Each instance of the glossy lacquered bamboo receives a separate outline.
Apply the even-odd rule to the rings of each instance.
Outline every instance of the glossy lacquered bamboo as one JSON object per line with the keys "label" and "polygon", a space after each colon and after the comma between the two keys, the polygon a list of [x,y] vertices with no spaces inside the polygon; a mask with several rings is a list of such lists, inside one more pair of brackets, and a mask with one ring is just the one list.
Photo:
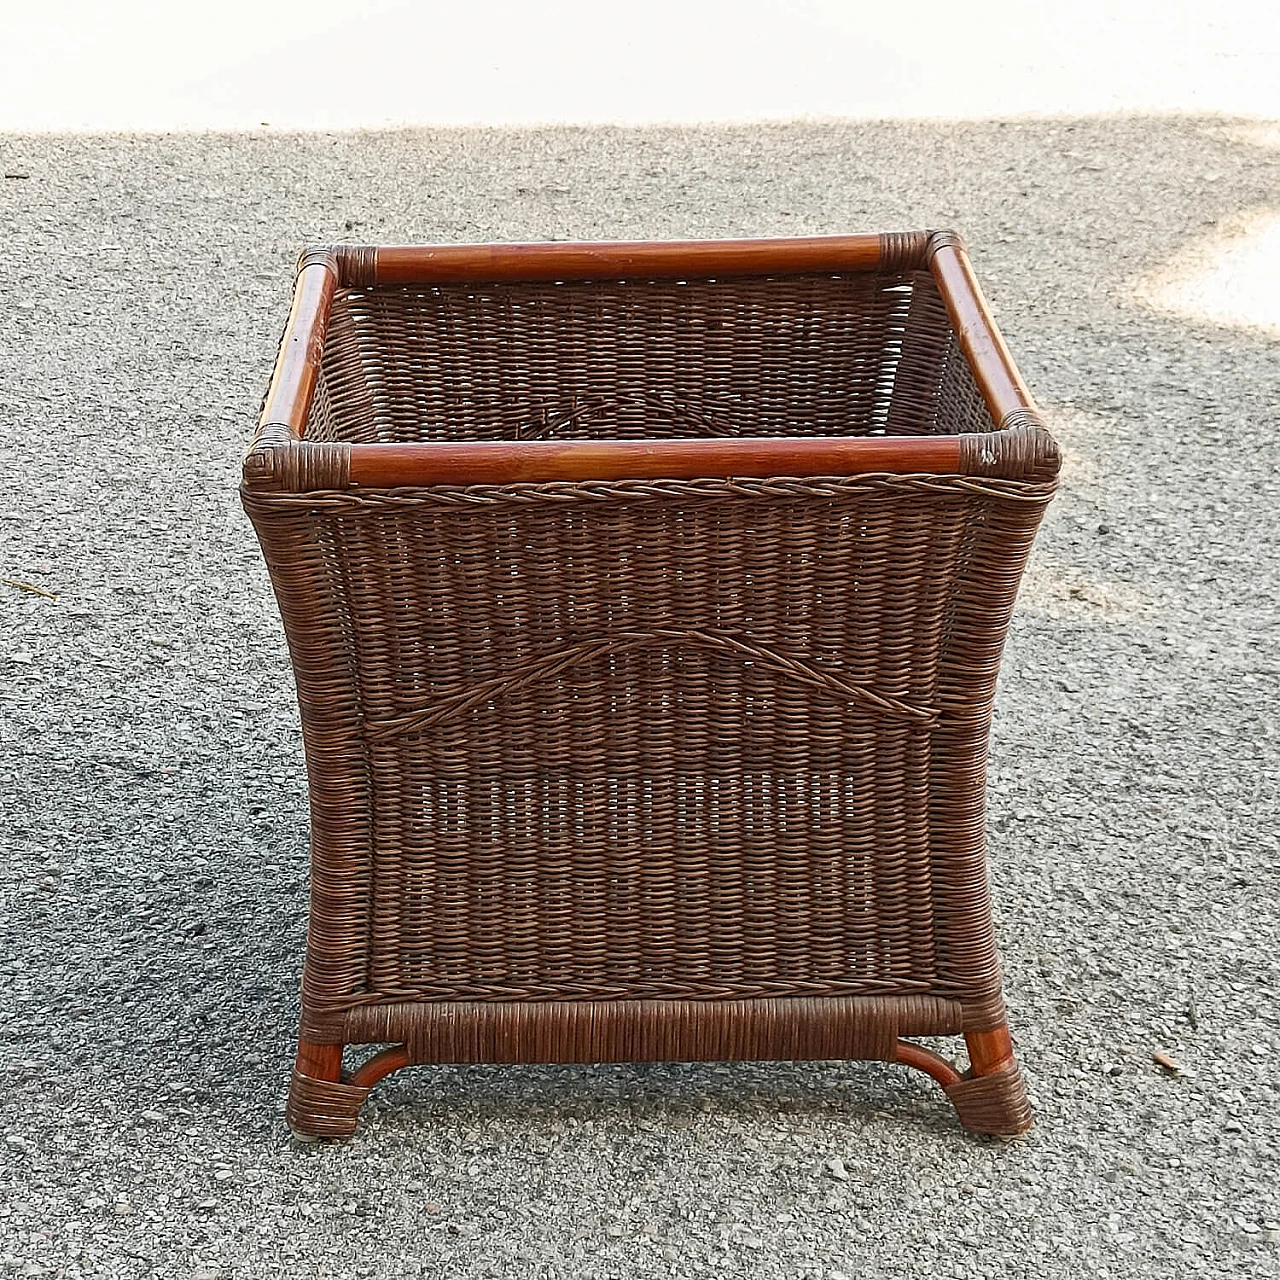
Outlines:
{"label": "glossy lacquered bamboo", "polygon": [[526,442],[484,441],[461,444],[439,443],[352,445],[349,477],[353,486],[368,488],[624,479],[692,479],[705,477],[840,476],[873,473],[912,474],[954,474],[960,470],[961,436],[909,437],[760,438]]}
{"label": "glossy lacquered bamboo", "polygon": [[286,426],[292,435],[300,436],[304,431],[322,361],[325,337],[335,290],[335,276],[321,264],[314,264],[302,268],[295,285],[293,303],[282,340],[279,354],[260,419],[260,429],[272,424]]}
{"label": "glossy lacquered bamboo", "polygon": [[350,1075],[350,1083],[359,1087],[368,1088],[395,1071],[411,1065],[412,1058],[407,1046],[399,1045],[386,1048],[375,1055]]}
{"label": "glossy lacquered bamboo", "polygon": [[1013,1045],[1007,1024],[1002,1024],[987,1030],[967,1032],[965,1039],[970,1058],[972,1076],[987,1076],[1012,1067],[1015,1063]]}
{"label": "glossy lacquered bamboo", "polygon": [[437,245],[375,248],[373,285],[404,285],[477,281],[598,280],[602,279],[710,277],[815,271],[866,270],[877,268],[881,260],[881,236],[872,234],[785,239],[749,239],[703,242],[698,241],[498,244],[474,246]]}
{"label": "glossy lacquered bamboo", "polygon": [[932,273],[951,320],[959,345],[969,362],[994,422],[999,426],[1015,411],[1035,410],[1034,402],[993,319],[966,252],[958,245],[947,244],[936,249],[931,260]]}
{"label": "glossy lacquered bamboo", "polygon": [[317,1079],[337,1081],[341,1074],[343,1046],[338,1043],[323,1043],[304,1038],[299,1040],[295,1062],[295,1069],[300,1073]]}
{"label": "glossy lacquered bamboo", "polygon": [[962,1077],[953,1065],[940,1055],[910,1041],[899,1040],[896,1047],[896,1062],[924,1072],[945,1088],[950,1087],[960,1082]]}

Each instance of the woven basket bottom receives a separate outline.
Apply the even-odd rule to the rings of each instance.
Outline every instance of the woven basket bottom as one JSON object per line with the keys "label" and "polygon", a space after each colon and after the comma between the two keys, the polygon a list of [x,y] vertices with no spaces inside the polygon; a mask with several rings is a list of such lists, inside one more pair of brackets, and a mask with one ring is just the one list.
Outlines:
{"label": "woven basket bottom", "polygon": [[[1031,1127],[1031,1115],[1018,1065],[1005,1057],[984,1069],[978,1057],[980,1041],[1004,1034],[1004,1025],[968,1035],[973,1069],[963,1078],[945,1060],[914,1046],[904,1055],[902,1036],[955,1035],[965,1030],[966,1012],[958,1002],[927,996],[899,997],[794,997],[753,1000],[665,1001],[469,1002],[368,1006],[351,1011],[330,1041],[302,1040],[286,1115],[291,1129],[301,1137],[343,1137],[352,1134],[371,1085],[391,1071],[412,1064],[469,1063],[589,1063],[659,1061],[847,1060],[900,1061],[922,1068],[941,1082],[965,1129],[984,1134],[1018,1134]],[[349,1077],[340,1074],[342,1044],[395,1043]]]}

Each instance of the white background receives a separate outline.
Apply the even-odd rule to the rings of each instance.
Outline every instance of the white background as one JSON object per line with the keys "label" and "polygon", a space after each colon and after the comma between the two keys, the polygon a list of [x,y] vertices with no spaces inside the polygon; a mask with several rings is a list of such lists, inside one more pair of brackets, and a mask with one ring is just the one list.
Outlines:
{"label": "white background", "polygon": [[1091,0],[1030,2],[865,4],[858,0],[660,0],[622,5],[602,0],[460,0],[457,4],[384,2],[360,6],[330,0],[227,0],[214,6],[151,2],[85,3],[81,0],[5,0],[0,32],[0,129],[167,129],[212,127],[339,128],[401,124],[718,121],[831,116],[977,117],[1128,110],[1217,112],[1280,118],[1280,4],[1230,0]]}

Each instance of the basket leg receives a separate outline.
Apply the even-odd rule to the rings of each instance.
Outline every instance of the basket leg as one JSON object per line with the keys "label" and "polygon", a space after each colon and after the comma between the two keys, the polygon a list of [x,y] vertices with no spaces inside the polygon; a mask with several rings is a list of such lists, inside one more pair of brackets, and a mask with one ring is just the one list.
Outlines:
{"label": "basket leg", "polygon": [[1032,1116],[1006,1022],[983,1031],[972,1031],[965,1034],[971,1065],[964,1078],[944,1088],[955,1107],[961,1123],[967,1130],[983,1134],[1009,1136],[1024,1133],[1032,1127]]}
{"label": "basket leg", "polygon": [[304,1039],[299,1040],[286,1115],[289,1128],[296,1136],[308,1139],[327,1137],[340,1138],[351,1136],[357,1127],[358,1112],[373,1085],[393,1071],[410,1064],[412,1060],[407,1046],[395,1046],[382,1050],[344,1079],[341,1072],[343,1046]]}
{"label": "basket leg", "polygon": [[341,1068],[343,1046],[300,1038],[286,1111],[287,1124],[295,1136],[309,1139],[349,1137],[355,1132],[359,1110],[369,1091],[368,1086],[342,1081]]}

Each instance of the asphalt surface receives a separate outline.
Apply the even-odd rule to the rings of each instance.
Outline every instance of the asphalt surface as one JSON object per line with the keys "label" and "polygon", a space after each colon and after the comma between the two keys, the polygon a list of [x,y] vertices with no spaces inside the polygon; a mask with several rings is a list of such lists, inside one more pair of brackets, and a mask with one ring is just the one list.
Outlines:
{"label": "asphalt surface", "polygon": [[[1276,334],[1156,311],[1141,286],[1217,226],[1278,204],[1280,148],[1216,119],[1136,117],[1071,121],[342,134],[0,137],[0,207],[0,736],[0,1266],[19,1276],[312,1277],[1126,1277],[1280,1275],[1280,929],[1277,924],[1277,594],[1280,590],[1279,366]],[[1013,1028],[1039,1122],[1024,1141],[969,1138],[929,1081],[899,1068],[861,1064],[414,1069],[377,1088],[358,1136],[346,1145],[298,1145],[282,1124],[307,893],[305,787],[291,683],[269,583],[235,493],[239,461],[274,355],[298,248],[308,240],[407,241],[815,233],[952,225],[961,230],[1019,363],[1069,453],[1063,491],[1042,532],[1006,656],[991,763],[991,861]]]}

